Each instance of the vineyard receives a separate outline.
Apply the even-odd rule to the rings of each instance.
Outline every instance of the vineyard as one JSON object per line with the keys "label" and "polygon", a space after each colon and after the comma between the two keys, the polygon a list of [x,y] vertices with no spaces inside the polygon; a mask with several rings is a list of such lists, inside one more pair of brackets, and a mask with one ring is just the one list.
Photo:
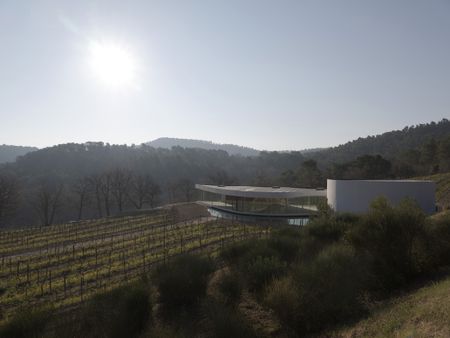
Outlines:
{"label": "vineyard", "polygon": [[173,257],[185,252],[199,252],[213,256],[226,244],[247,238],[264,236],[268,230],[261,227],[239,223],[228,220],[205,217],[179,222],[166,211],[161,211],[152,215],[103,219],[37,228],[27,228],[16,230],[0,231],[0,321],[5,320],[23,306],[29,307],[50,304],[60,311],[73,308],[97,292],[110,289],[138,278],[156,264],[163,264]]}

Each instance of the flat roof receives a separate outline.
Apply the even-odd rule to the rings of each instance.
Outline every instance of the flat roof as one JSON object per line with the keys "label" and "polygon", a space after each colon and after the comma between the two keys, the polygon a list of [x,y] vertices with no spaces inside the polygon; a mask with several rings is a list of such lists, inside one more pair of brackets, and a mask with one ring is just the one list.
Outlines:
{"label": "flat roof", "polygon": [[370,179],[327,179],[327,181],[336,181],[361,182],[382,183],[435,183],[435,182],[431,180],[427,180],[407,179],[380,179],[378,180]]}
{"label": "flat roof", "polygon": [[326,197],[326,189],[313,189],[303,188],[281,187],[266,187],[244,186],[226,186],[208,185],[196,184],[195,187],[200,190],[212,193],[229,196],[255,198],[292,198],[314,196]]}

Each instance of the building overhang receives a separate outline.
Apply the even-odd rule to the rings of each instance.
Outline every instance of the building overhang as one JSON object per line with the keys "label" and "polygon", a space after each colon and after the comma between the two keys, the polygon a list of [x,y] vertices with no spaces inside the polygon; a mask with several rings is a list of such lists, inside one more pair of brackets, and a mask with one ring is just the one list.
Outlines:
{"label": "building overhang", "polygon": [[265,187],[243,186],[225,186],[209,185],[195,184],[196,189],[207,192],[220,195],[247,198],[281,199],[287,199],[305,197],[326,197],[326,189],[320,189],[297,188],[287,187]]}

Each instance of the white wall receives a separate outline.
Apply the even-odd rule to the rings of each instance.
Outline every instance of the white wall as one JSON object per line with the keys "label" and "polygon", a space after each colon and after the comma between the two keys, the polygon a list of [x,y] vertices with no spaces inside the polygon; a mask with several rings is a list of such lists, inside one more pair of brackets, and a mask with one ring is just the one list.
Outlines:
{"label": "white wall", "polygon": [[435,183],[431,181],[397,180],[333,180],[327,179],[327,195],[328,203],[332,209],[338,212],[345,212],[362,213],[367,211],[372,201],[379,196],[384,196],[394,205],[398,203],[405,198],[409,198],[414,199],[427,214],[431,214],[435,212]]}

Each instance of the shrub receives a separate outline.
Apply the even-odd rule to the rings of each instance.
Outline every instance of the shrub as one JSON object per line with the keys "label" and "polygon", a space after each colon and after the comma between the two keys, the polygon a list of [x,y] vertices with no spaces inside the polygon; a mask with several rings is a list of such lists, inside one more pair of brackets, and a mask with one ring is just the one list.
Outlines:
{"label": "shrub", "polygon": [[268,242],[268,246],[272,249],[276,251],[278,255],[283,261],[287,262],[291,262],[295,260],[298,255],[300,247],[300,241],[299,230],[295,231],[286,231],[273,234]]}
{"label": "shrub", "polygon": [[238,243],[228,246],[221,251],[220,256],[224,261],[231,265],[237,265],[242,256],[248,251],[253,244],[255,242],[245,241],[244,242]]}
{"label": "shrub", "polygon": [[246,277],[249,289],[253,291],[257,291],[261,290],[264,286],[274,278],[281,276],[285,272],[287,267],[286,263],[282,262],[279,258],[274,256],[268,257],[257,256],[253,261],[249,262],[246,268]]}
{"label": "shrub", "polygon": [[234,309],[213,301],[210,301],[205,304],[205,311],[209,320],[212,322],[212,333],[207,336],[218,338],[226,338],[230,337],[237,338],[256,337],[255,333],[249,325],[244,320],[242,316]]}
{"label": "shrub", "polygon": [[426,226],[425,229],[427,240],[425,245],[428,255],[428,262],[429,266],[436,268],[450,265],[450,213],[441,217],[429,221]]}
{"label": "shrub", "polygon": [[207,258],[191,255],[184,255],[177,258],[169,264],[160,267],[156,272],[156,281],[159,292],[159,297],[164,309],[170,313],[174,311],[178,311],[182,308],[186,308],[196,305],[205,296],[209,273],[213,272],[213,263]]}
{"label": "shrub", "polygon": [[58,336],[95,337],[137,337],[143,331],[151,317],[151,311],[152,307],[150,297],[147,285],[138,282],[137,284],[124,286],[102,294],[96,295],[83,306],[75,316],[71,322],[61,327],[57,335]]}
{"label": "shrub", "polygon": [[308,235],[312,237],[325,243],[331,243],[339,240],[343,236],[347,229],[347,221],[334,217],[319,217],[311,221],[306,228]]}
{"label": "shrub", "polygon": [[341,213],[337,213],[335,216],[336,221],[341,222],[348,224],[353,224],[357,223],[360,219],[360,217],[359,215],[347,212],[343,212]]}
{"label": "shrub", "polygon": [[352,245],[361,253],[370,255],[372,260],[372,268],[376,278],[373,284],[381,287],[382,290],[387,291],[400,287],[410,278],[421,271],[422,267],[419,259],[421,244],[425,238],[425,215],[411,200],[404,200],[396,207],[391,207],[385,198],[379,198],[373,202],[370,211],[365,215],[349,230],[347,238]]}
{"label": "shrub", "polygon": [[149,329],[143,337],[160,338],[182,338],[187,337],[181,332],[176,330],[172,327],[168,326],[163,326],[157,325],[159,326],[152,327]]}
{"label": "shrub", "polygon": [[[360,314],[365,309],[361,299],[367,276],[366,263],[355,256],[353,250],[349,247],[337,244],[324,250],[313,261],[301,264],[295,271],[293,280],[298,290],[297,302],[289,306],[297,309],[297,320],[290,322],[300,334],[307,332],[314,332]],[[272,303],[276,305],[282,318],[290,318],[289,314],[284,312],[273,299]],[[289,292],[285,289],[290,286],[286,280],[283,293]]]}
{"label": "shrub", "polygon": [[229,273],[224,275],[220,281],[219,280],[218,287],[220,292],[223,297],[226,304],[229,305],[236,305],[241,296],[242,292],[242,284],[240,279],[237,273]]}
{"label": "shrub", "polygon": [[267,240],[260,240],[252,242],[247,249],[241,256],[238,262],[238,265],[245,268],[254,261],[255,257],[261,257],[266,258],[275,257],[279,257],[279,253],[275,249],[268,244],[271,243]]}
{"label": "shrub", "polygon": [[46,309],[31,310],[30,308],[18,310],[17,315],[16,315],[0,328],[0,337],[7,338],[35,338],[42,337],[47,326],[50,318],[50,310]]}
{"label": "shrub", "polygon": [[299,300],[298,302],[299,295],[296,283],[293,280],[291,276],[286,276],[279,279],[274,279],[266,288],[264,294],[264,302],[271,308],[272,308],[278,317],[284,324],[291,325],[295,323],[297,314],[299,310],[298,307]]}

